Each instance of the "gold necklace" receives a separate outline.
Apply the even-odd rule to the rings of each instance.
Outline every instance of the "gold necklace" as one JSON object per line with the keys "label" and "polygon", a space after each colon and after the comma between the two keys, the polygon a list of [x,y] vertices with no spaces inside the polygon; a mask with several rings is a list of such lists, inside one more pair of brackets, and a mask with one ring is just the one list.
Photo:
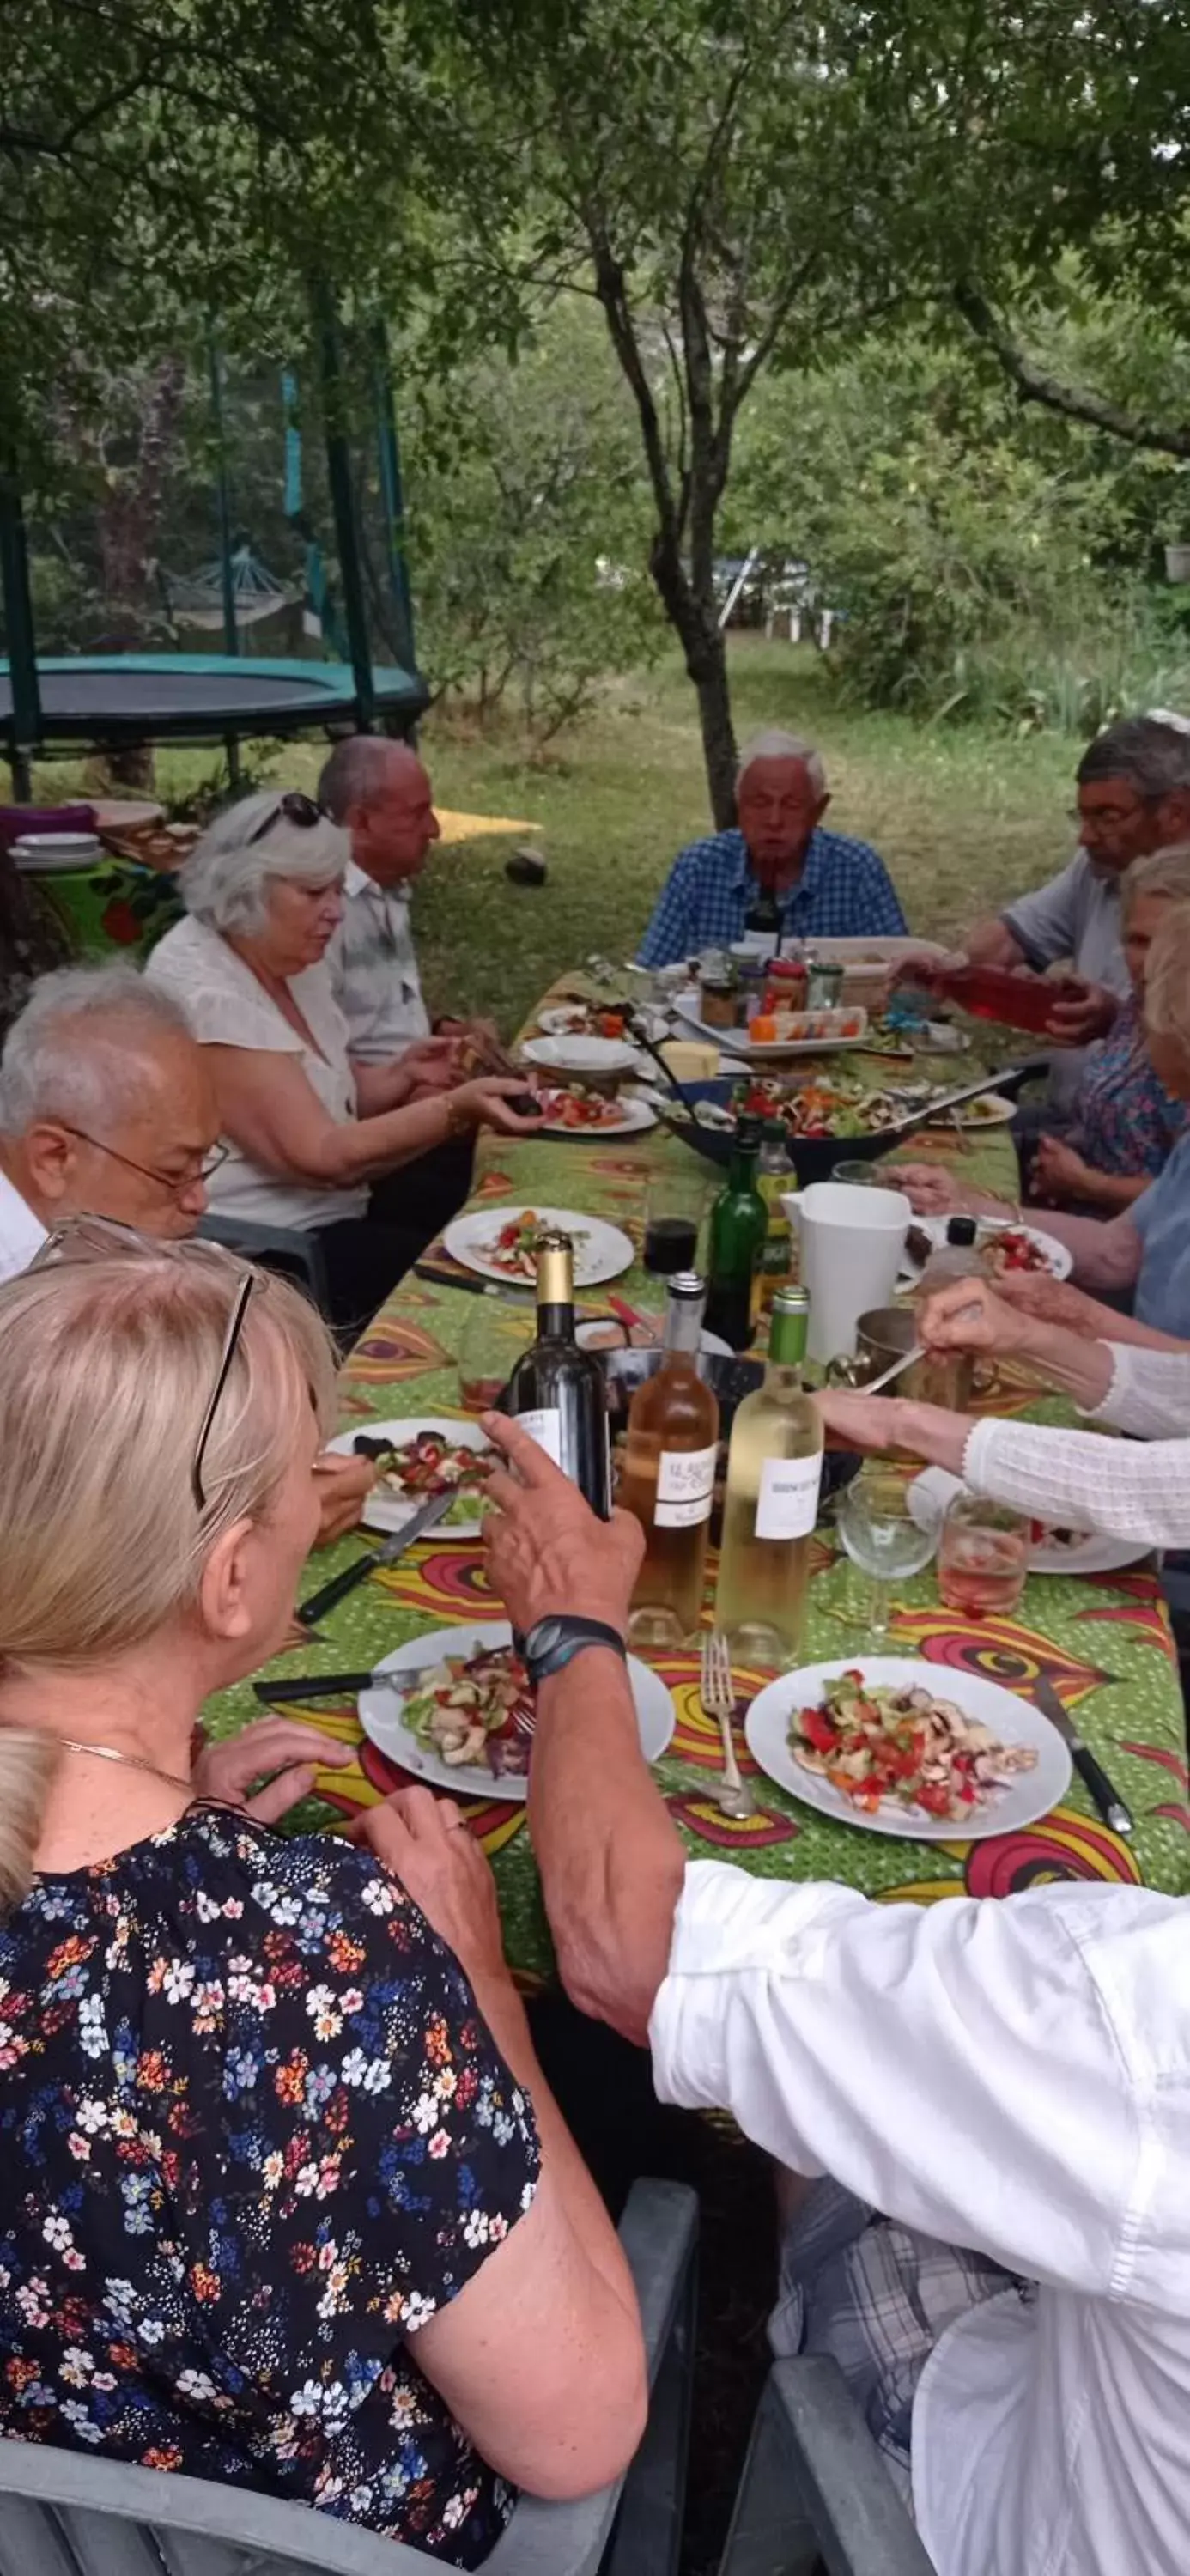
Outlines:
{"label": "gold necklace", "polygon": [[139,1769],[185,1793],[189,1801],[194,1799],[193,1781],[170,1773],[144,1759],[104,1745],[88,1743],[73,1738],[52,1738],[62,1749]]}

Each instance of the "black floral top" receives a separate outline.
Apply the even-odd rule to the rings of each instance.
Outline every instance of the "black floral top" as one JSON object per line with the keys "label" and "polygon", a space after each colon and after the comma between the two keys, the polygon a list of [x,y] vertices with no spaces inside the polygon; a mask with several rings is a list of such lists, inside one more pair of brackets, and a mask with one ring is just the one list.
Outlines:
{"label": "black floral top", "polygon": [[464,1976],[416,1907],[373,1859],[326,1835],[290,1840],[225,1809],[196,1808],[165,1832],[92,1869],[42,1877],[0,1936],[0,2432],[269,2491],[402,2540],[463,2569],[479,2565],[503,2527],[510,2500],[416,2368],[411,2338],[472,2276],[530,2203],[539,2164],[533,2116],[480,2019]]}

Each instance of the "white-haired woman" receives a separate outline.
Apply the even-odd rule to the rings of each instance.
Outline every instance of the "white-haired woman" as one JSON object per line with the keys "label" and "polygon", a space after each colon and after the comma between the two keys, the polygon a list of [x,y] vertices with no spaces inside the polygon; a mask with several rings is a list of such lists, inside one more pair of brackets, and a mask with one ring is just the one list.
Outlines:
{"label": "white-haired woman", "polygon": [[[1115,1340],[1190,1339],[1190,1134],[1183,1132],[1159,1175],[1127,1209],[1106,1220],[1059,1211],[1046,1214],[1046,1230],[1072,1251],[1074,1285],[1061,1312],[1054,1308],[1053,1281],[1018,1282],[1018,1294],[1035,1309]],[[1190,1100],[1190,902],[1167,905],[1148,952],[1144,997],[1146,1045],[1158,1081],[1175,1100]],[[960,1185],[931,1165],[896,1166],[897,1179],[920,1214],[965,1211],[1004,1218],[1019,1213],[988,1193]],[[1133,1292],[1133,1319],[1113,1315],[1094,1298],[1094,1291]]]}
{"label": "white-haired woman", "polygon": [[114,1248],[88,1222],[50,1241],[58,1260],[0,1288],[0,1960],[6,2026],[0,2060],[0,2127],[12,2150],[0,2245],[0,2433],[267,2491],[411,2543],[452,2566],[480,2565],[506,2518],[509,2481],[556,2497],[597,2487],[620,2470],[639,2433],[643,2407],[641,2339],[630,2284],[605,2213],[546,2093],[502,1954],[489,1870],[453,1808],[422,1791],[371,1812],[357,1848],[329,1834],[285,1839],[242,1810],[204,1803],[190,1768],[191,1733],[204,1698],[255,1668],[283,1640],[318,1513],[310,1470],[331,1403],[331,1359],[322,1327],[293,1289],[203,1246]]}
{"label": "white-haired woman", "polygon": [[884,863],[868,844],[825,830],[821,821],[831,800],[820,755],[807,741],[773,728],[755,735],[740,757],[736,796],[738,826],[692,842],[675,859],[637,954],[642,965],[656,969],[711,948],[724,948],[743,937],[749,913],[763,894],[773,897],[779,909],[783,938],[898,936],[907,929],[898,899]]}
{"label": "white-haired woman", "polygon": [[399,1166],[409,1165],[410,1206],[416,1210],[416,1158],[485,1122],[508,1132],[533,1132],[539,1122],[509,1107],[525,1085],[495,1078],[462,1083],[428,1098],[412,1097],[427,1077],[442,1080],[450,1042],[423,1040],[390,1066],[355,1065],[349,1056],[347,1026],[334,996],[326,950],[340,919],[350,840],[309,797],[268,792],[245,798],[214,821],[182,868],[179,881],[189,918],[170,931],[149,959],[147,975],[182,1000],[197,1038],[211,1050],[223,1135],[231,1150],[211,1186],[216,1213],[318,1232],[333,1319],[345,1334],[367,1323],[407,1264],[408,1236],[367,1216],[369,1184]]}

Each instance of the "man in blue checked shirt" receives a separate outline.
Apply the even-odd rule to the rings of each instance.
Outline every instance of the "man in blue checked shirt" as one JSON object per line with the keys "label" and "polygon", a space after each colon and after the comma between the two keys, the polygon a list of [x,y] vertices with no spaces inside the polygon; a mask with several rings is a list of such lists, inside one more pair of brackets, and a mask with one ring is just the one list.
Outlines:
{"label": "man in blue checked shirt", "polygon": [[744,936],[746,916],[759,891],[772,889],[780,903],[784,938],[873,937],[905,934],[906,923],[888,871],[868,844],[823,829],[820,822],[830,801],[821,757],[810,745],[790,734],[771,728],[756,735],[742,756],[737,781],[738,826],[689,844],[677,855],[637,954],[640,964],[655,968],[691,957],[708,948],[725,948]]}

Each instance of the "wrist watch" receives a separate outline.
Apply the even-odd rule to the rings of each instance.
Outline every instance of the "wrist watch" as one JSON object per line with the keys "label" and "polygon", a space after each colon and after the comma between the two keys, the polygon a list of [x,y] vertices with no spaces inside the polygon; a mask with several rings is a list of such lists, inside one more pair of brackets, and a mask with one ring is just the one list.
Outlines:
{"label": "wrist watch", "polygon": [[591,1646],[610,1648],[627,1661],[627,1649],[623,1638],[613,1626],[593,1619],[563,1614],[546,1617],[536,1622],[525,1637],[522,1652],[532,1686],[536,1688],[547,1678],[564,1668],[576,1655]]}

